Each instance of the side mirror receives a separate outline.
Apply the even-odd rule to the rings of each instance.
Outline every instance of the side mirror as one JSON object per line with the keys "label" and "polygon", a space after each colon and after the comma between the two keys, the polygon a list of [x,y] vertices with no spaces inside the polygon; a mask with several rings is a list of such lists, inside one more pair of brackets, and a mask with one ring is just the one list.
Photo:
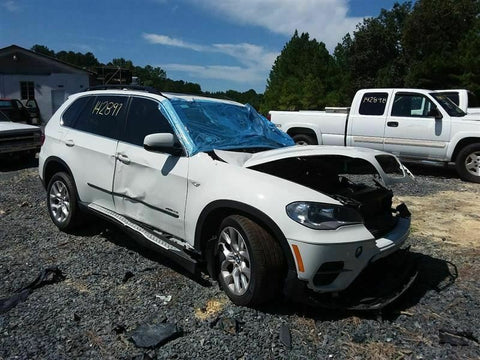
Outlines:
{"label": "side mirror", "polygon": [[437,120],[441,120],[443,117],[443,116],[440,111],[439,111],[437,107],[434,107],[429,111],[428,116],[430,117],[434,117],[436,121]]}
{"label": "side mirror", "polygon": [[144,138],[144,147],[147,151],[156,152],[168,153],[174,156],[179,156],[184,155],[184,151],[177,139],[176,136],[170,133],[156,133],[148,135]]}

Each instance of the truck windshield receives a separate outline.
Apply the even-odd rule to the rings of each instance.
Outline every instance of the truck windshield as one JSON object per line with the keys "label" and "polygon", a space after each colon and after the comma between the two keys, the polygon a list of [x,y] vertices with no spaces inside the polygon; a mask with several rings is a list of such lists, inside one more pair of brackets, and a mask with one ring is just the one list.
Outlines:
{"label": "truck windshield", "polygon": [[466,113],[459,108],[446,94],[434,93],[430,93],[430,94],[442,107],[450,116],[455,117],[462,117],[466,115]]}
{"label": "truck windshield", "polygon": [[275,125],[257,113],[251,105],[240,105],[218,101],[196,99],[192,101],[183,99],[171,99],[170,102],[178,115],[195,145],[194,152],[209,151],[216,149],[231,150],[235,149],[276,148],[294,145],[293,140],[286,134],[277,129]]}

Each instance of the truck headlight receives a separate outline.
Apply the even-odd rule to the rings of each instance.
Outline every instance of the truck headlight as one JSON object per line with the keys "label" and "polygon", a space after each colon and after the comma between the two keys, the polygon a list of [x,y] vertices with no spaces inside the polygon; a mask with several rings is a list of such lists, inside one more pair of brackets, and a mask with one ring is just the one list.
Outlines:
{"label": "truck headlight", "polygon": [[313,202],[294,202],[286,206],[286,211],[289,217],[295,221],[305,226],[313,229],[328,230],[333,230],[343,226],[363,223],[363,218],[356,210],[343,206]]}

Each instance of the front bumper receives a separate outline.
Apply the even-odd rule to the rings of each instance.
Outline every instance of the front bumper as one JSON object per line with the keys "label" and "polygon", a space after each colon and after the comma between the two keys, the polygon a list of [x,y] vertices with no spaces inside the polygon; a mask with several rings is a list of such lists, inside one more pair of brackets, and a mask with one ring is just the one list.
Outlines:
{"label": "front bumper", "polygon": [[330,243],[314,244],[288,239],[294,255],[297,267],[297,279],[306,284],[308,288],[319,293],[338,292],[348,288],[360,274],[369,264],[387,256],[400,249],[408,237],[410,228],[410,217],[399,217],[397,224],[392,230],[381,238],[341,243]]}

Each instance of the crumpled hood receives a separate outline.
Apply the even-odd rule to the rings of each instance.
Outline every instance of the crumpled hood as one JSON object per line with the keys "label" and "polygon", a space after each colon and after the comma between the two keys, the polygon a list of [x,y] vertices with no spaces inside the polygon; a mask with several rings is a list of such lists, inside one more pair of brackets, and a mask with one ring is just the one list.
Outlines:
{"label": "crumpled hood", "polygon": [[0,121],[0,131],[20,130],[32,130],[36,129],[40,130],[40,128],[39,127],[25,124],[12,122],[10,121]]}
{"label": "crumpled hood", "polygon": [[[214,150],[215,154],[224,161],[230,164],[248,168],[275,161],[289,158],[302,157],[335,155],[353,158],[359,158],[367,161],[374,166],[379,174],[384,185],[388,186],[397,183],[411,181],[415,178],[411,173],[394,155],[384,152],[367,148],[353,147],[331,146],[318,145],[302,146],[294,146],[286,147],[255,153],[248,153],[220,150]],[[392,157],[398,164],[404,176],[392,176],[387,174],[382,167],[376,157],[378,155]]]}

